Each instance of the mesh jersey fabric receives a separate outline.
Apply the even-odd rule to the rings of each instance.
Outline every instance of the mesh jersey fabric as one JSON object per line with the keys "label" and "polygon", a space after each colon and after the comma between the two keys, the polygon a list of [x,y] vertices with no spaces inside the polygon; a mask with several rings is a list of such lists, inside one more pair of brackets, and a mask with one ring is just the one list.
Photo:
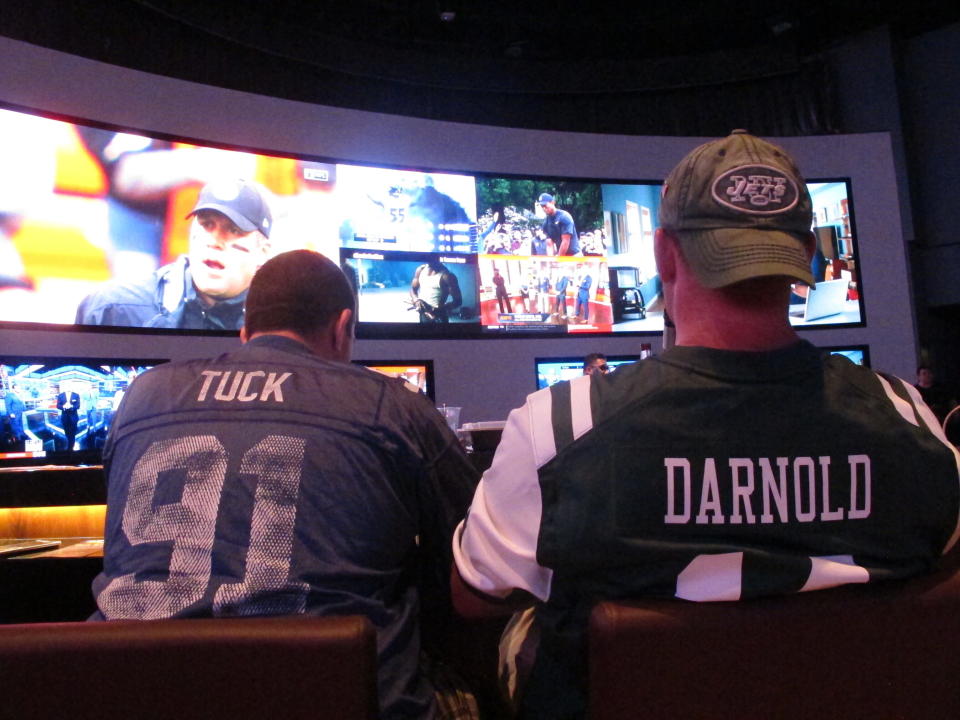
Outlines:
{"label": "mesh jersey fabric", "polygon": [[165,364],[139,376],[126,393],[105,448],[108,494],[104,570],[93,583],[100,616],[105,619],[300,614],[365,614],[377,627],[380,701],[383,717],[434,717],[432,690],[417,670],[420,647],[418,616],[422,609],[440,612],[449,602],[450,537],[456,522],[463,516],[475,484],[475,471],[454,436],[426,397],[409,391],[403,382],[354,365],[324,361],[293,340],[268,334],[218,358]]}

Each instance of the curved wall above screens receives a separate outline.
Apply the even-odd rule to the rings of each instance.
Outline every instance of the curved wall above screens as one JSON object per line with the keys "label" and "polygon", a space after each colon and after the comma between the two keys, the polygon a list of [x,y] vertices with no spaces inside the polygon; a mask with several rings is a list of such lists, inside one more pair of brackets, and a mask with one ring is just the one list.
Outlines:
{"label": "curved wall above screens", "polygon": [[[0,101],[108,124],[241,147],[410,168],[433,168],[454,173],[480,173],[629,181],[663,178],[682,155],[703,139],[571,134],[437,122],[311,105],[224,90],[151,75],[81,59],[0,38],[0,59],[7,70],[0,79]],[[866,303],[866,326],[810,331],[809,338],[818,345],[870,344],[873,366],[911,377],[916,362],[913,319],[889,139],[885,134],[778,139],[797,159],[807,178],[849,178],[856,205],[857,234],[860,241],[858,278]],[[464,407],[463,421],[502,419],[533,387],[530,368],[535,357],[578,355],[597,350],[610,354],[631,354],[651,336],[610,337],[472,340],[358,340],[355,355],[366,358],[434,358],[437,401]],[[236,343],[234,338],[2,329],[0,339],[5,352],[101,356],[105,353],[179,358],[211,354]]]}

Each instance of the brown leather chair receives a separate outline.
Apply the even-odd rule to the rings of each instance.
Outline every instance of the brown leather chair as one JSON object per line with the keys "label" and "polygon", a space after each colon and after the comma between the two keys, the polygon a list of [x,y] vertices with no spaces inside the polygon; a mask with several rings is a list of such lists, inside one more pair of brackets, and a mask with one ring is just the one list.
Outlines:
{"label": "brown leather chair", "polygon": [[377,717],[375,633],[368,619],[357,616],[44,623],[0,626],[0,717],[22,720],[61,718],[101,720],[136,720],[201,718],[205,720],[242,720],[246,718],[369,720]]}
{"label": "brown leather chair", "polygon": [[589,634],[589,716],[591,720],[726,719],[822,720],[960,718],[960,571],[945,570],[931,576],[734,603],[694,603],[679,601],[602,602],[593,609]]}

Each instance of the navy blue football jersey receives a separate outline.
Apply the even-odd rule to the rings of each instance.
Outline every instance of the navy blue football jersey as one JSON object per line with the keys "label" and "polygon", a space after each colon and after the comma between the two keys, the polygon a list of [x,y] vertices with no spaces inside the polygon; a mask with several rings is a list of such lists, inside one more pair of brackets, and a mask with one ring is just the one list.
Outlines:
{"label": "navy blue football jersey", "polygon": [[385,717],[431,717],[432,690],[418,672],[420,605],[447,601],[451,532],[469,504],[476,473],[452,432],[425,396],[408,391],[404,382],[352,365],[321,360],[297,342],[278,336],[264,336],[215,359],[164,364],[139,376],[126,393],[105,448],[108,494],[104,570],[93,584],[100,615],[105,619],[302,614],[365,614],[378,630],[381,711]]}

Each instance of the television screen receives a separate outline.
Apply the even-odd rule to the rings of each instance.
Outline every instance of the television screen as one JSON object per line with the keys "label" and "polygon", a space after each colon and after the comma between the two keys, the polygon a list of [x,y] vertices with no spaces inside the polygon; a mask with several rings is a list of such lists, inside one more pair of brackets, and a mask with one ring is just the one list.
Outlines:
{"label": "television screen", "polygon": [[849,181],[843,180],[808,183],[814,211],[813,227],[816,243],[811,269],[817,287],[811,289],[799,284],[795,286],[791,301],[790,321],[792,325],[814,327],[819,325],[858,324],[863,320],[862,292],[857,270],[858,257],[850,195]]}
{"label": "television screen", "polygon": [[354,363],[392,377],[398,377],[408,382],[411,390],[421,392],[435,401],[434,369],[432,360],[353,360]]}
{"label": "television screen", "polygon": [[3,411],[0,426],[0,465],[33,465],[40,464],[79,465],[100,464],[101,451],[116,410],[128,386],[137,375],[166,360],[23,357],[0,357],[0,405]]}
{"label": "television screen", "polygon": [[[542,389],[561,381],[570,380],[582,375],[584,359],[583,357],[555,357],[551,358],[535,358],[535,366],[537,389]],[[612,372],[619,366],[635,362],[640,359],[642,355],[617,355],[606,357],[606,362]]]}
{"label": "television screen", "polygon": [[[663,328],[661,288],[653,251],[662,182],[653,180],[631,182],[381,167],[326,158],[282,156],[53,118],[0,107],[0,325],[28,326],[70,325],[155,332],[235,334],[241,324],[244,295],[256,268],[273,254],[296,248],[315,249],[340,263],[358,292],[358,338],[425,338],[558,335],[572,333],[660,333]],[[791,322],[804,326],[862,323],[863,314],[857,243],[849,180],[811,181],[818,251],[813,263],[814,275],[829,293],[796,288]]]}
{"label": "television screen", "polygon": [[859,365],[870,367],[869,348],[865,345],[855,345],[857,346],[829,347],[820,348],[832,354],[837,354],[846,357],[852,362]]}

